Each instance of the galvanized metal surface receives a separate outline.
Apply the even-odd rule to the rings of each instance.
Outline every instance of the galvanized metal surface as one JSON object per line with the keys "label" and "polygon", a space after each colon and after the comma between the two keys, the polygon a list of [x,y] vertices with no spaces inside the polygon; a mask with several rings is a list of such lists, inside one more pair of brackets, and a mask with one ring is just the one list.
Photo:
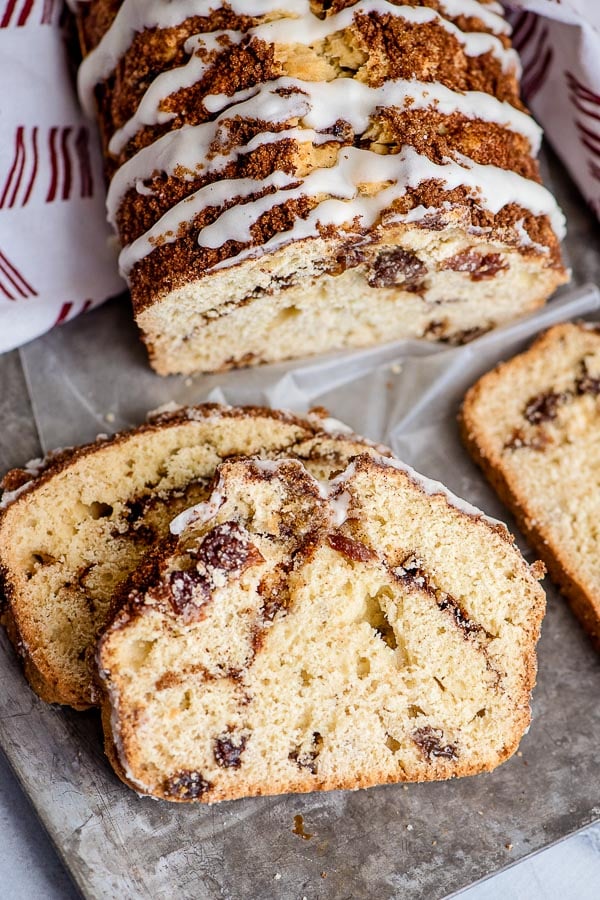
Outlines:
{"label": "galvanized metal surface", "polygon": [[[4,633],[0,638],[0,743],[82,893],[93,898],[285,898],[435,898],[444,896],[600,818],[600,782],[598,775],[600,662],[562,600],[548,584],[548,609],[539,650],[539,675],[533,703],[534,721],[518,755],[490,775],[441,784],[386,786],[365,791],[251,799],[212,807],[174,807],[137,797],[115,778],[102,755],[100,724],[95,713],[78,714],[44,705],[28,690]],[[0,359],[2,430],[0,434],[0,469],[36,455],[38,447],[28,395],[16,353]],[[590,243],[594,236],[592,222],[574,201],[571,219],[580,280],[592,275],[599,259]],[[306,838],[298,834],[294,819],[301,814]],[[569,184],[564,181],[561,200],[570,206]],[[98,324],[114,313],[98,312]],[[29,356],[29,379],[35,381]]]}

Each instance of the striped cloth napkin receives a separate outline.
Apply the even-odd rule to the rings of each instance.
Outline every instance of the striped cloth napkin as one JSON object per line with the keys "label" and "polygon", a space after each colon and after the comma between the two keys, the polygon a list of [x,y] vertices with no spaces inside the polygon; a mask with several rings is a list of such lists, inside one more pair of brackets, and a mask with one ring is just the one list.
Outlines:
{"label": "striped cloth napkin", "polygon": [[[0,353],[18,346],[124,290],[116,268],[116,247],[105,221],[102,166],[94,126],[79,111],[68,66],[66,13],[61,0],[0,0],[0,82],[2,86],[0,160]],[[510,0],[515,45],[522,55],[524,66],[523,89],[525,97],[592,207],[600,217],[600,0]]]}
{"label": "striped cloth napkin", "polygon": [[98,139],[93,126],[80,111],[67,61],[65,19],[62,0],[0,0],[0,83],[3,92],[0,107],[0,327],[0,353],[20,345],[122,291],[124,286],[117,273],[115,241],[105,220],[104,201],[105,192]]}

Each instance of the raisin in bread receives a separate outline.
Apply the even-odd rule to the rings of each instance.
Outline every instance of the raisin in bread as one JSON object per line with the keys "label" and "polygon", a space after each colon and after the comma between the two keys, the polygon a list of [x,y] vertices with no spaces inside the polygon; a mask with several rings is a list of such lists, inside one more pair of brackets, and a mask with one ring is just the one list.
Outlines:
{"label": "raisin in bread", "polygon": [[99,639],[98,652],[107,752],[119,776],[139,792],[175,801],[198,800],[209,802],[252,795],[366,786],[386,782],[440,779],[491,770],[513,752],[530,720],[529,699],[535,676],[535,646],[544,609],[544,594],[504,526],[490,523],[434,482],[427,482],[395,460],[362,453],[331,481],[317,481],[300,461],[239,459],[222,463],[211,500],[187,510],[172,522],[172,537],[146,561],[123,607]]}
{"label": "raisin in bread", "polygon": [[514,515],[586,629],[600,649],[600,540],[597,509],[600,496],[600,330],[595,326],[568,323],[555,326],[540,336],[530,349],[485,375],[471,388],[464,401],[461,417],[463,438],[471,454]]}
{"label": "raisin in bread", "polygon": [[498,3],[473,0],[358,0],[239,0],[200,2],[149,0],[74,0],[84,55],[79,77],[80,93],[88,112],[98,116],[109,178],[108,213],[122,244],[119,268],[130,284],[135,317],[158,373],[210,371],[408,337],[461,342],[540,305],[566,277],[558,246],[564,222],[553,198],[541,185],[536,157],[541,133],[519,100],[519,62],[509,40],[510,29]]}
{"label": "raisin in bread", "polygon": [[94,646],[98,631],[106,622],[113,596],[156,539],[166,536],[170,520],[182,509],[204,498],[218,463],[235,454],[296,455],[304,458],[309,469],[321,477],[344,467],[349,457],[365,449],[365,441],[348,433],[336,433],[336,422],[315,416],[305,419],[272,410],[256,408],[235,409],[208,404],[164,414],[145,426],[48,459],[46,468],[11,471],[4,486],[15,490],[3,496],[5,508],[0,519],[0,565],[7,602],[4,619],[13,642],[23,657],[26,675],[35,691],[45,700],[85,708],[92,704],[93,660],[88,659],[88,649]]}

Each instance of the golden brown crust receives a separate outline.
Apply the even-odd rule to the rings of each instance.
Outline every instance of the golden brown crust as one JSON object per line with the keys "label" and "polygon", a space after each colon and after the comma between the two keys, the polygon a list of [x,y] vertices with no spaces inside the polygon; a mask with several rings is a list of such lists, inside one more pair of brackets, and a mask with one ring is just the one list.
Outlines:
{"label": "golden brown crust", "polygon": [[[24,641],[16,619],[8,602],[0,617],[0,621],[17,653],[26,679],[34,692],[44,701],[48,703],[66,703],[79,711],[83,711],[89,708],[89,704],[81,704],[78,697],[73,695],[68,699],[64,699],[65,695],[59,688],[55,673],[41,663],[41,665],[37,664],[27,645]],[[6,600],[10,592],[10,587],[8,581],[1,575]]]}
{"label": "golden brown crust", "polygon": [[503,503],[510,509],[524,535],[547,566],[549,575],[567,599],[573,611],[587,632],[596,648],[600,651],[600,615],[597,605],[579,582],[577,575],[572,566],[566,559],[560,560],[560,548],[551,547],[543,527],[538,523],[534,524],[526,500],[514,491],[507,479],[486,454],[469,423],[468,407],[463,407],[459,421],[462,440],[473,459],[481,469]]}
{"label": "golden brown crust", "polygon": [[[279,782],[272,778],[260,784],[253,785],[247,796],[272,796],[285,793],[307,793],[320,791],[364,789],[390,783],[422,783],[476,775],[492,771],[514,754],[518,747],[523,733],[529,724],[531,716],[527,710],[515,731],[514,740],[503,747],[496,759],[478,767],[466,764],[453,765],[451,771],[441,761],[431,767],[430,773],[426,778],[422,771],[399,770],[397,776],[373,770],[351,778],[340,776],[335,778],[319,779],[312,777],[298,778],[293,782]],[[140,784],[130,778],[122,764],[118,747],[118,740],[113,731],[111,705],[104,694],[101,705],[101,714],[105,753],[115,773],[123,783],[142,796],[149,796],[175,803],[199,802],[208,804],[239,798],[239,794],[212,791],[209,797],[202,794],[194,799],[179,797],[160,789],[147,793]]]}
{"label": "golden brown crust", "polygon": [[458,418],[461,437],[468,451],[500,498],[513,514],[522,532],[546,565],[550,576],[567,599],[571,607],[587,632],[596,648],[600,650],[600,605],[597,597],[590,594],[568,554],[561,545],[557,543],[546,523],[533,513],[527,496],[515,487],[503,465],[501,456],[493,449],[476,412],[476,408],[489,389],[498,381],[514,370],[525,355],[545,354],[554,347],[556,338],[572,325],[557,325],[538,336],[524,355],[500,364],[471,387],[465,397]]}

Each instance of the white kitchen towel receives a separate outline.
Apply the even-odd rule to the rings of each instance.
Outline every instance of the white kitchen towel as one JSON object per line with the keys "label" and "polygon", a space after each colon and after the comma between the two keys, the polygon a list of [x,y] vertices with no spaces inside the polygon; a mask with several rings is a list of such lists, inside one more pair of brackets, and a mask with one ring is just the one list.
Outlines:
{"label": "white kitchen towel", "polygon": [[600,0],[512,0],[504,5],[511,11],[509,16],[513,27],[513,42],[521,57],[523,65],[522,92],[525,100],[542,125],[549,139],[595,213],[600,219]]}
{"label": "white kitchen towel", "polygon": [[[124,290],[116,269],[116,246],[105,220],[102,166],[94,124],[83,117],[77,102],[67,60],[65,24],[67,14],[61,0],[0,0],[0,353],[20,345]],[[591,206],[600,217],[600,0],[511,0],[515,44],[524,57],[524,95]]]}
{"label": "white kitchen towel", "polygon": [[116,248],[105,218],[104,202],[105,188],[95,126],[80,111],[67,62],[65,20],[62,0],[0,0],[0,302],[0,353],[20,345],[125,289],[116,269]]}

